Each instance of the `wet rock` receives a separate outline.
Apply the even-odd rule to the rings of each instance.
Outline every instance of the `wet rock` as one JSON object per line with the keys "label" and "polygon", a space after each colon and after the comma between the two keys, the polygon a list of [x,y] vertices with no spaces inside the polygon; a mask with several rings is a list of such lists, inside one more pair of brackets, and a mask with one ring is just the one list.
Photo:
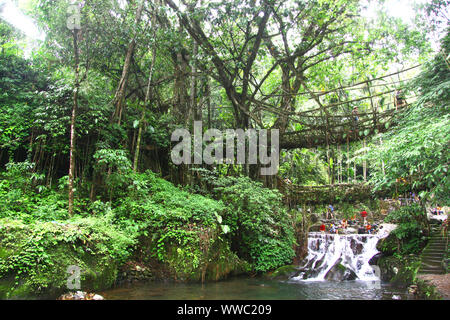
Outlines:
{"label": "wet rock", "polygon": [[350,234],[357,233],[357,229],[356,228],[348,227],[347,229],[347,233],[352,233]]}
{"label": "wet rock", "polygon": [[286,279],[286,280],[296,275],[299,271],[298,266],[290,265],[286,265],[288,266],[284,266],[277,269],[271,273],[267,274],[268,277],[272,279],[278,279],[278,280],[282,279]]}
{"label": "wet rock", "polygon": [[70,292],[62,295],[56,300],[106,300],[101,295],[93,293],[89,293],[82,291],[77,291],[75,292]]}
{"label": "wet rock", "polygon": [[310,217],[311,222],[314,224],[318,222],[319,220],[318,216],[316,214],[312,214]]}
{"label": "wet rock", "polygon": [[412,285],[408,287],[408,292],[411,294],[417,294],[418,290],[418,286],[416,285]]}
{"label": "wet rock", "polygon": [[379,259],[383,257],[383,253],[378,253],[372,257],[369,261],[369,265],[377,265],[379,260]]}
{"label": "wet rock", "polygon": [[362,253],[363,249],[364,248],[362,243],[354,243],[352,247],[351,248],[353,252],[354,255],[358,255]]}
{"label": "wet rock", "polygon": [[325,276],[325,280],[332,281],[345,281],[354,280],[358,277],[357,276],[354,271],[346,267],[341,264],[341,260],[338,260],[333,267],[329,270]]}

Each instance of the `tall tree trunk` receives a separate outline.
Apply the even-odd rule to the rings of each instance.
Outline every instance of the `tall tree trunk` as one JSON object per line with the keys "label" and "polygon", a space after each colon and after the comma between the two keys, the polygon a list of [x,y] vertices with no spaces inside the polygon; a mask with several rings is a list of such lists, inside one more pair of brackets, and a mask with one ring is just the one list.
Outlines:
{"label": "tall tree trunk", "polygon": [[[364,157],[363,163],[363,178],[366,183],[367,180],[367,163],[365,158]],[[366,138],[363,139],[364,156],[366,155]]]}
{"label": "tall tree trunk", "polygon": [[347,183],[350,183],[350,155],[349,142],[349,138],[347,135]]}
{"label": "tall tree trunk", "polygon": [[[385,175],[385,164],[383,159],[382,158],[381,163],[382,174]],[[382,143],[382,139],[380,136],[380,146],[382,146],[383,142]]]}
{"label": "tall tree trunk", "polygon": [[78,107],[78,95],[80,83],[79,82],[79,61],[78,36],[78,29],[74,29],[73,32],[74,58],[75,56],[75,78],[74,82],[73,103],[72,113],[71,117],[70,136],[70,149],[69,172],[69,183],[68,198],[69,202],[68,207],[68,212],[71,217],[73,213],[74,191],[73,190],[74,181],[75,161],[75,133],[76,114]]}
{"label": "tall tree trunk", "polygon": [[[133,171],[136,172],[137,170],[139,159],[140,148],[142,136],[142,134],[145,124],[145,116],[146,112],[147,104],[150,98],[150,94],[151,84],[156,56],[156,40],[153,45],[152,52],[152,57],[149,74],[146,93],[143,106],[142,115],[139,124],[139,128],[134,158]],[[154,36],[156,35],[156,31],[155,30]],[[153,27],[156,28],[156,26]]]}
{"label": "tall tree trunk", "polygon": [[[131,60],[136,44],[136,40],[137,32],[133,36],[133,37],[128,46],[121,78],[117,89],[115,95],[113,102],[116,108],[115,109],[112,120],[113,122],[116,118],[119,125],[121,121],[123,103],[125,99],[125,93],[127,85],[130,66],[131,64]],[[142,13],[144,6],[145,0],[141,0],[141,1],[137,10],[135,20],[135,26],[137,27],[141,20]]]}
{"label": "tall tree trunk", "polygon": [[194,41],[193,45],[192,64],[191,73],[192,73],[191,77],[190,98],[190,104],[191,110],[190,110],[193,114],[193,119],[196,120],[201,120],[202,116],[201,114],[201,110],[197,110],[197,77],[196,73],[197,71],[196,62],[196,58],[198,50],[198,44]]}
{"label": "tall tree trunk", "polygon": [[209,130],[212,126],[212,120],[214,117],[214,113],[213,115],[214,110],[211,107],[211,95],[210,84],[210,80],[208,76],[206,76],[205,85],[206,102],[207,106],[208,114],[208,128]]}

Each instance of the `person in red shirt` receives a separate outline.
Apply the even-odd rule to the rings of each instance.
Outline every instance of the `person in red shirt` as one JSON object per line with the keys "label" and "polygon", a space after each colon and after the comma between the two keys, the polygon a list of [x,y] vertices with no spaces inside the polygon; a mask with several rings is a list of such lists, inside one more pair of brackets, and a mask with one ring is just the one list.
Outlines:
{"label": "person in red shirt", "polygon": [[364,220],[363,224],[365,225],[366,223],[367,212],[365,210],[360,213],[361,216]]}
{"label": "person in red shirt", "polygon": [[372,225],[368,224],[366,226],[366,232],[369,234],[371,234],[371,226]]}
{"label": "person in red shirt", "polygon": [[323,223],[320,227],[320,231],[323,232],[327,231],[326,230],[326,227]]}

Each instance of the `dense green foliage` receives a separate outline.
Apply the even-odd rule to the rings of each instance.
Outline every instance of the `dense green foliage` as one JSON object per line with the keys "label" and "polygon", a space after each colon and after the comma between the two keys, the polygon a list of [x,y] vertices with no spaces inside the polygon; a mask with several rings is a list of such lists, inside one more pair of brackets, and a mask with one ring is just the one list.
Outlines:
{"label": "dense green foliage", "polygon": [[[364,16],[364,3],[356,0],[309,1],[254,0],[214,1],[87,1],[31,0],[23,7],[45,33],[45,40],[32,43],[7,23],[0,20],[0,223],[0,296],[15,297],[25,293],[64,289],[67,265],[81,266],[83,285],[96,289],[112,285],[123,267],[137,263],[177,280],[218,280],[237,272],[263,273],[293,262],[307,234],[306,199],[283,199],[281,182],[311,186],[340,183],[366,182],[390,194],[420,192],[422,207],[403,208],[390,214],[386,221],[400,224],[393,234],[392,249],[401,254],[416,253],[422,245],[423,209],[426,200],[448,205],[449,121],[449,34],[442,38],[441,52],[431,59],[432,52],[424,19],[412,26],[387,14],[385,1],[370,1],[384,8],[373,18]],[[281,150],[278,176],[261,176],[261,164],[175,164],[171,160],[171,135],[175,128],[192,129],[193,121],[201,121],[204,134],[207,129],[278,129],[282,143],[296,136],[295,143]],[[367,200],[368,185],[354,189],[324,190],[314,195],[317,211],[324,212],[332,202],[344,217],[352,217],[360,208],[350,202]],[[417,95],[417,101],[394,113],[393,92],[402,87],[408,95]],[[435,31],[442,29],[436,18],[447,2],[434,0],[424,7]],[[366,122],[375,123],[360,130],[355,126],[357,113],[366,115]],[[376,122],[376,115],[385,113],[399,114],[384,122]],[[78,15],[80,26],[71,29],[71,12]],[[425,62],[418,77],[413,66]],[[411,72],[398,71],[399,64]]]}
{"label": "dense green foliage", "polygon": [[[427,64],[423,72],[411,83],[412,87],[420,92],[420,96],[417,102],[411,106],[399,120],[399,125],[393,130],[383,135],[383,145],[371,148],[370,159],[375,163],[380,160],[386,161],[386,167],[384,173],[379,166],[373,171],[372,181],[377,188],[399,186],[399,191],[412,190],[422,190],[420,197],[425,200],[431,200],[442,205],[449,205],[450,182],[448,178],[448,166],[450,161],[449,146],[450,128],[449,97],[450,81],[449,64],[441,54],[437,54],[434,59]],[[448,31],[442,42],[442,47],[445,53],[450,50],[450,35]]]}
{"label": "dense green foliage", "polygon": [[261,183],[253,181],[247,177],[220,177],[215,182],[215,191],[226,205],[228,209],[223,221],[229,226],[232,239],[232,247],[237,248],[240,255],[252,262],[256,271],[268,271],[291,262],[294,256],[293,246],[295,241],[292,218],[282,204],[279,191],[264,189]]}
{"label": "dense green foliage", "polygon": [[[400,209],[393,211],[385,218],[385,222],[398,224],[396,228],[391,234],[391,240],[395,239],[395,243],[391,243],[386,245],[392,245],[400,255],[407,255],[411,253],[419,253],[427,239],[428,224],[425,211],[419,205],[403,206]],[[388,250],[390,248],[384,248]]]}
{"label": "dense green foliage", "polygon": [[[59,190],[40,190],[41,184],[31,178],[32,165],[25,163],[8,164],[8,169],[2,176],[0,203],[4,209],[1,214],[2,249],[0,277],[15,277],[15,285],[10,288],[9,294],[17,294],[18,288],[43,292],[48,286],[52,289],[64,286],[67,277],[64,268],[70,265],[80,266],[85,272],[81,282],[87,287],[100,288],[100,284],[92,286],[89,281],[94,281],[91,272],[103,273],[108,269],[109,279],[102,286],[115,280],[119,266],[143,249],[148,260],[154,259],[167,265],[176,278],[199,280],[211,265],[224,264],[229,266],[221,272],[225,275],[231,271],[266,271],[290,262],[293,256],[294,236],[289,216],[280,204],[280,194],[266,189],[247,178],[223,178],[218,180],[217,192],[221,194],[221,201],[183,191],[149,171],[145,173],[122,172],[119,181],[114,180],[114,188],[120,191],[120,197],[111,203],[99,201],[91,202],[87,199],[77,199],[77,214],[69,219],[67,215],[67,203]],[[249,197],[257,189],[261,198]],[[223,276],[204,274],[209,278],[215,279]],[[233,242],[238,249],[233,254]],[[92,259],[96,261],[95,266],[91,265]],[[12,187],[15,192],[7,192]]]}

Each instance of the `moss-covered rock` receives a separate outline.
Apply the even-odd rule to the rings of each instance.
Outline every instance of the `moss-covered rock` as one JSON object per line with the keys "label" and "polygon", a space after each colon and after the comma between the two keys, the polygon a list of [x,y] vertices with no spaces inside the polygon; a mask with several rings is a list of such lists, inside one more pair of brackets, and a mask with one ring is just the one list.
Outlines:
{"label": "moss-covered rock", "polygon": [[236,254],[230,250],[228,242],[217,239],[208,250],[201,250],[197,242],[191,243],[186,243],[182,246],[178,245],[170,244],[170,248],[163,259],[171,270],[171,274],[176,280],[189,281],[199,281],[210,280],[217,281],[222,280],[231,275],[238,275],[249,271],[250,267],[248,263],[238,258]]}
{"label": "moss-covered rock", "polygon": [[42,295],[47,296],[56,296],[68,290],[68,280],[71,275],[68,271],[69,267],[79,270],[80,287],[84,290],[95,291],[108,288],[115,282],[121,254],[125,253],[130,242],[120,238],[122,234],[110,226],[108,231],[92,227],[92,221],[79,221],[71,223],[42,223],[26,224],[20,221],[3,219],[0,224],[0,245],[3,249],[0,259],[0,298],[7,299],[31,298]]}
{"label": "moss-covered rock", "polygon": [[295,275],[298,271],[298,266],[292,265],[287,265],[279,268],[271,272],[265,274],[265,277],[272,279],[282,280],[286,280],[290,278]]}
{"label": "moss-covered rock", "polygon": [[419,259],[415,256],[409,256],[404,257],[390,256],[383,256],[378,259],[377,264],[380,269],[381,275],[381,280],[393,283],[398,285],[402,285],[406,286],[414,282],[416,275],[418,269],[420,265]]}
{"label": "moss-covered rock", "polygon": [[442,295],[437,289],[434,285],[429,282],[422,279],[418,279],[417,278],[416,283],[418,289],[417,292],[417,296],[419,299],[428,300],[441,300],[443,299]]}
{"label": "moss-covered rock", "polygon": [[376,247],[378,251],[382,253],[386,256],[390,256],[394,254],[394,253],[399,251],[398,250],[399,245],[398,238],[392,233],[390,233],[387,237],[379,240]]}
{"label": "moss-covered rock", "polygon": [[332,281],[345,281],[358,279],[356,273],[343,265],[342,264],[342,259],[339,259],[335,264],[327,273],[325,276],[325,280]]}

